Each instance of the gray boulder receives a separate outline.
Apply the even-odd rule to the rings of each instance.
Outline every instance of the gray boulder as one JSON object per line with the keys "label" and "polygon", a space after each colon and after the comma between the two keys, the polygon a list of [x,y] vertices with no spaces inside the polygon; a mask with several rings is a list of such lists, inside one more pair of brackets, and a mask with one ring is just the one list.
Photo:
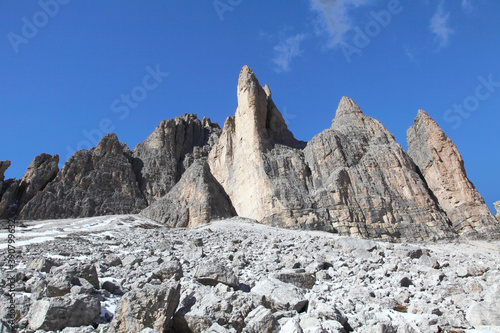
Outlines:
{"label": "gray boulder", "polygon": [[269,278],[259,281],[251,290],[252,293],[262,297],[266,305],[274,311],[282,311],[295,310],[300,313],[305,308],[308,303],[303,291],[291,284],[285,283],[276,279]]}
{"label": "gray boulder", "polygon": [[300,288],[312,289],[316,282],[316,279],[314,275],[310,273],[307,273],[303,270],[296,270],[290,269],[288,270],[283,270],[272,274],[271,277],[286,283],[292,284]]}
{"label": "gray boulder", "polygon": [[166,332],[172,322],[172,317],[178,305],[180,296],[180,283],[168,281],[158,285],[147,284],[142,288],[138,289],[134,289],[124,295],[118,303],[116,309],[109,332],[112,333],[128,333],[139,332],[146,328],[151,328],[161,333]]}
{"label": "gray boulder", "polygon": [[86,295],[70,295],[72,296],[54,297],[40,300],[33,303],[28,314],[29,327],[34,330],[43,330],[50,331],[61,330],[68,326],[75,327],[91,325],[95,320],[99,318],[101,308],[99,300],[94,297]]}
{"label": "gray boulder", "polygon": [[238,283],[238,279],[234,272],[232,268],[215,261],[206,261],[198,264],[195,274],[195,279],[202,284],[207,285],[214,286],[220,283],[236,288]]}
{"label": "gray boulder", "polygon": [[279,326],[276,319],[270,309],[265,308],[264,306],[260,305],[249,313],[245,320],[246,325],[242,332],[247,333],[268,333],[277,332],[277,329]]}

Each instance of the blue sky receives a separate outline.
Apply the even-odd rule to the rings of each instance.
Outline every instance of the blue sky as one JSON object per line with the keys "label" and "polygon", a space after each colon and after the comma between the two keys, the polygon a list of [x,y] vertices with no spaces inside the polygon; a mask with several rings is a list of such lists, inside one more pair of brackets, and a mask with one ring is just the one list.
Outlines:
{"label": "blue sky", "polygon": [[226,0],[180,1],[74,0],[0,1],[0,160],[12,160],[12,165],[5,176],[20,178],[33,158],[43,152],[61,155],[61,165],[76,149],[93,147],[102,134],[112,131],[131,148],[146,138],[162,120],[189,112],[208,117],[222,125],[226,117],[234,114],[236,106],[236,86],[239,70],[246,64],[253,68],[261,83],[270,85],[275,102],[297,138],[307,140],[329,126],[340,98],[345,94],[355,100],[366,114],[380,120],[406,149],[406,129],[412,125],[418,109],[425,109],[453,140],[463,155],[468,174],[491,208],[493,201],[500,200],[499,146],[500,94],[500,0],[300,0],[296,1]]}

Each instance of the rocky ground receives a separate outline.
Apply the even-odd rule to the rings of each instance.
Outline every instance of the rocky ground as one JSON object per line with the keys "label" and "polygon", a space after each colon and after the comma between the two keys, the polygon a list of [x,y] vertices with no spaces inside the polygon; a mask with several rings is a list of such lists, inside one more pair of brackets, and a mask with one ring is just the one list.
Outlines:
{"label": "rocky ground", "polygon": [[[350,238],[322,232],[284,230],[265,226],[239,218],[213,222],[209,225],[188,229],[169,229],[137,215],[123,215],[79,219],[33,222],[16,228],[17,265],[12,273],[7,270],[7,229],[0,232],[0,284],[0,316],[6,319],[10,297],[14,296],[20,332],[263,332],[500,332],[500,242],[465,241],[450,243],[398,244]],[[12,285],[14,292],[9,292],[9,281],[16,281]],[[9,331],[5,325],[0,332]]]}

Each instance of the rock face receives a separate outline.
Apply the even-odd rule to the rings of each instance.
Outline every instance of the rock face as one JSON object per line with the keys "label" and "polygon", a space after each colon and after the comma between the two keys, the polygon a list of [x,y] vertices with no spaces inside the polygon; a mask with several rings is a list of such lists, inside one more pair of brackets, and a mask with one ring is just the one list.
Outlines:
{"label": "rock face", "polygon": [[136,213],[145,208],[146,203],[139,189],[132,167],[130,150],[125,145],[120,143],[115,134],[108,134],[102,138],[98,145],[90,150],[81,150],[76,152],[65,164],[63,168],[52,182],[48,184],[44,191],[38,193],[20,212],[20,217],[26,219],[42,219],[93,216],[115,214]]}
{"label": "rock face", "polygon": [[419,168],[428,185],[439,203],[453,224],[453,228],[460,234],[471,234],[478,233],[482,234],[493,231],[499,232],[499,224],[492,215],[481,196],[468,178],[464,166],[464,162],[456,146],[431,117],[424,110],[419,110],[413,126],[409,128],[407,132],[408,152]]}
{"label": "rock face", "polygon": [[172,227],[192,227],[208,223],[212,220],[217,219],[235,216],[236,214],[227,195],[224,190],[210,172],[206,159],[201,159],[194,162],[186,171],[179,182],[172,188],[168,194],[141,212],[142,215]]}
{"label": "rock face", "polygon": [[425,183],[421,178],[416,167],[404,150],[395,140],[392,134],[378,121],[363,114],[359,106],[347,97],[343,97],[339,104],[335,117],[330,128],[315,136],[308,144],[304,151],[305,158],[311,170],[311,194],[323,214],[341,234],[360,235],[364,237],[383,237],[388,236],[418,239],[433,237],[445,237],[451,234],[446,216],[436,205]]}
{"label": "rock face", "polygon": [[49,182],[55,178],[59,170],[58,166],[59,160],[59,156],[42,153],[33,159],[22,179],[12,182],[6,189],[5,196],[2,196],[2,200],[0,203],[0,217],[7,218],[16,214],[22,210],[22,209],[38,192],[43,190]]}
{"label": "rock face", "polygon": [[[295,148],[305,145],[294,139],[292,133],[288,130],[282,117],[272,101],[270,91],[267,86],[262,88],[250,67],[245,66],[240,73],[237,90],[238,100],[238,106],[235,116],[226,119],[221,136],[217,145],[211,151],[208,160],[212,173],[226,191],[238,215],[252,219],[261,220],[274,213],[278,213],[295,205],[302,206],[311,204],[307,197],[307,189],[304,183],[299,177],[307,175],[307,169],[300,157],[300,150]],[[280,167],[284,169],[275,180],[283,185],[276,189],[269,174],[275,172]],[[287,208],[280,199],[284,199],[290,203]],[[288,189],[288,193],[275,193]]]}
{"label": "rock face", "polygon": [[7,160],[8,161],[0,161],[0,183],[1,185],[4,179],[4,174],[5,172],[11,164],[11,162]]}
{"label": "rock face", "polygon": [[179,181],[183,172],[197,159],[207,156],[211,148],[217,141],[221,131],[217,123],[213,123],[208,119],[204,118],[200,121],[195,114],[187,114],[183,116],[161,122],[154,131],[144,142],[140,143],[133,149],[132,154],[134,158],[134,167],[141,190],[149,205],[168,193],[173,186]]}
{"label": "rock face", "polygon": [[494,203],[494,207],[495,207],[497,213],[495,217],[496,217],[499,222],[500,222],[500,201],[498,201]]}
{"label": "rock face", "polygon": [[453,234],[445,214],[437,206],[413,162],[387,129],[374,119],[364,115],[358,106],[347,97],[342,98],[331,127],[317,135],[306,145],[294,138],[274,104],[268,86],[262,88],[251,69],[245,66],[240,73],[238,85],[238,106],[235,116],[227,119],[218,143],[210,153],[208,161],[213,175],[225,190],[239,216],[255,219],[267,224],[283,227],[317,229],[367,237],[406,237],[410,239],[419,239],[431,237],[446,237]]}

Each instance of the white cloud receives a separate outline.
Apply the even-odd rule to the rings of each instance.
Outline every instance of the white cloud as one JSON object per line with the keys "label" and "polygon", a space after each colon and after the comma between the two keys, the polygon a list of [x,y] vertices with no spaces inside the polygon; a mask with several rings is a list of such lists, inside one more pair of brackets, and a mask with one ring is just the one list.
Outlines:
{"label": "white cloud", "polygon": [[452,33],[454,33],[454,30],[448,26],[448,20],[451,13],[444,13],[444,1],[441,1],[438,5],[437,9],[434,15],[431,19],[430,24],[430,29],[433,34],[435,34],[436,39],[439,44],[439,49],[443,48],[447,46],[449,42],[449,38]]}
{"label": "white cloud", "polygon": [[302,53],[300,46],[301,42],[306,38],[305,34],[300,33],[294,36],[289,37],[281,41],[274,47],[274,51],[275,55],[273,61],[277,68],[275,69],[278,73],[290,70],[290,65],[291,61]]}
{"label": "white cloud", "polygon": [[353,28],[353,24],[352,11],[357,8],[368,5],[374,2],[374,0],[310,0],[311,4],[311,9],[318,14],[318,19],[317,23],[320,31],[325,31],[329,34],[330,38],[328,46],[332,48],[337,46],[343,42],[345,37],[345,34]]}

